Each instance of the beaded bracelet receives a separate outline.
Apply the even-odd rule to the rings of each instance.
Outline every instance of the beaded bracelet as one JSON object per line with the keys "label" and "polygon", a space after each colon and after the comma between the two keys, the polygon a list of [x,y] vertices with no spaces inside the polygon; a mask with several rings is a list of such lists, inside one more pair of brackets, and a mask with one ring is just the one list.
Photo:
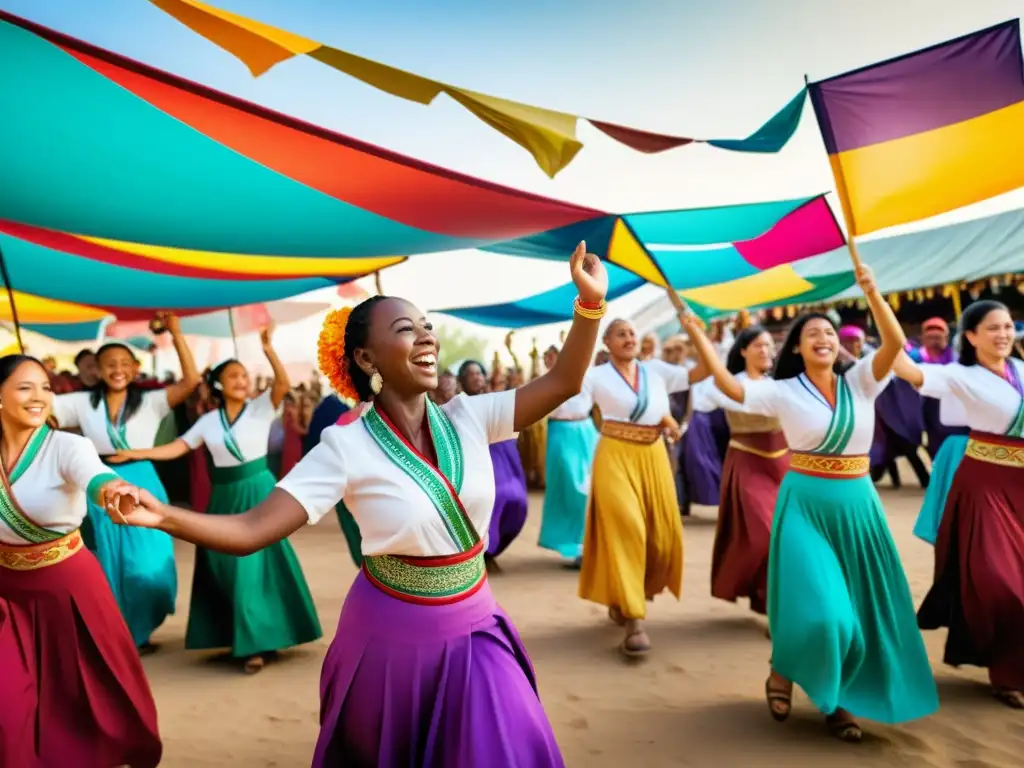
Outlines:
{"label": "beaded bracelet", "polygon": [[574,302],[574,312],[581,317],[585,319],[598,320],[604,317],[607,309],[607,304],[605,300],[601,300],[599,303],[583,302],[577,297]]}

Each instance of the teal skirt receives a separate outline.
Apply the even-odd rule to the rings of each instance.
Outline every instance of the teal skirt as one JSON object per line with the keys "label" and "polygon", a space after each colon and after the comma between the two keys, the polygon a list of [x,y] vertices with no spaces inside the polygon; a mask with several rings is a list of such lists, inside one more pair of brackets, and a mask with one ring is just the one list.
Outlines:
{"label": "teal skirt", "polygon": [[953,434],[948,436],[943,442],[932,464],[931,477],[913,532],[916,536],[934,547],[948,494],[957,470],[962,462],[967,447],[968,435]]}
{"label": "teal skirt", "polygon": [[829,715],[841,707],[858,717],[893,724],[931,715],[939,707],[936,686],[918,626],[910,590],[878,496],[869,477],[844,479],[815,477],[789,471],[782,482],[777,500],[770,546],[768,585],[768,614],[773,646],[772,665],[776,672],[801,687],[819,710]]}
{"label": "teal skirt", "polygon": [[[284,539],[250,555],[237,557],[197,547],[194,578],[185,646],[192,650],[231,648],[233,656],[243,658],[311,642],[321,637],[323,633],[307,584],[291,544]],[[262,503],[276,485],[264,458],[234,467],[213,468],[211,495],[207,514],[216,515],[240,514]]]}
{"label": "teal skirt", "polygon": [[538,544],[542,548],[558,552],[563,558],[576,559],[582,555],[591,472],[599,434],[592,420],[588,418],[580,421],[548,421],[546,457],[546,482],[541,525]]}
{"label": "teal skirt", "polygon": [[343,501],[339,501],[336,507],[336,511],[340,526],[346,541],[353,563],[358,567],[362,566],[361,541],[361,535],[357,524],[354,518],[345,505]]}
{"label": "teal skirt", "polygon": [[[95,554],[110,585],[136,646],[140,647],[148,643],[153,632],[174,612],[177,593],[177,577],[173,541],[169,535],[158,530],[115,525],[102,508],[89,501],[86,523],[83,527],[85,543]],[[168,496],[151,461],[141,461],[112,465],[112,470],[128,483],[147,490],[164,503],[168,503]]]}

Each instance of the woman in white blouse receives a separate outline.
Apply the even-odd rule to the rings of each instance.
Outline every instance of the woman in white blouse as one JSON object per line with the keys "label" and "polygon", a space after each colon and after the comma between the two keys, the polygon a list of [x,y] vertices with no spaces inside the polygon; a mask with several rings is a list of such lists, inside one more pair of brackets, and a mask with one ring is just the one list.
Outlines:
{"label": "woman in white blouse", "polygon": [[935,582],[918,612],[921,629],[949,628],[944,661],[955,666],[963,664],[987,667],[995,696],[1010,708],[1024,709],[1024,363],[1011,357],[1016,330],[1006,306],[993,300],[972,303],[961,317],[961,338],[958,364],[914,364],[905,356],[898,362],[898,374],[930,398],[955,398],[963,406],[962,419],[971,430],[965,454],[950,487],[935,543]]}
{"label": "woman in white blouse", "polygon": [[[139,363],[128,346],[115,342],[105,343],[96,353],[100,381],[92,390],[55,396],[53,406],[54,414],[61,428],[80,430],[105,460],[121,450],[153,448],[163,420],[199,386],[200,377],[176,316],[164,313],[157,318],[170,333],[180,361],[182,378],[164,389],[144,390],[138,385]],[[154,650],[150,636],[176,608],[177,579],[172,540],[160,531],[134,530],[112,525],[104,511],[91,504],[84,529],[87,545],[93,548],[105,573],[137,646],[144,651]],[[152,464],[146,460],[119,466],[119,474],[129,482],[146,489],[162,500],[167,500],[166,491]]]}
{"label": "woman in white blouse", "polygon": [[101,766],[129,765],[146,768],[158,765],[162,751],[155,705],[132,639],[97,560],[84,546],[79,528],[85,518],[87,497],[101,505],[134,506],[138,491],[110,471],[87,438],[50,429],[53,396],[47,374],[39,360],[18,354],[0,358],[0,766],[7,768],[60,765]]}
{"label": "woman in white blouse", "polygon": [[686,317],[686,325],[719,389],[750,413],[779,419],[791,453],[790,467],[778,492],[770,544],[767,607],[773,647],[772,672],[765,685],[771,715],[781,722],[790,714],[793,683],[800,685],[826,718],[829,732],[845,741],[860,741],[863,733],[854,716],[893,724],[926,716],[938,709],[936,687],[916,620],[909,587],[880,501],[869,476],[869,451],[874,431],[874,400],[890,380],[893,363],[907,341],[892,311],[878,291],[870,270],[864,265],[856,271],[883,344],[848,368],[837,362],[839,344],[837,328],[826,315],[811,313],[797,318],[780,349],[772,379],[739,381],[723,366],[696,321]]}
{"label": "woman in white blouse", "polygon": [[638,361],[639,347],[636,330],[628,320],[615,320],[607,327],[603,339],[611,357],[609,362],[588,371],[578,409],[587,410],[596,405],[601,415],[601,435],[594,457],[591,495],[586,524],[579,593],[582,598],[608,607],[610,618],[626,630],[619,650],[629,658],[641,657],[652,648],[644,624],[647,602],[667,589],[678,599],[681,592],[683,560],[682,526],[674,479],[663,435],[664,421],[670,414],[669,394],[683,391],[704,376],[702,365],[692,371],[657,359]]}
{"label": "woman in white blouse", "polygon": [[438,342],[423,314],[407,301],[379,296],[328,316],[320,338],[320,365],[338,395],[373,402],[357,423],[325,429],[320,444],[304,457],[267,500],[248,513],[227,517],[196,514],[168,507],[144,495],[147,510],[112,516],[120,522],[160,528],[202,546],[235,554],[247,554],[277,542],[307,523],[319,521],[343,496],[362,533],[363,566],[346,599],[322,676],[321,731],[314,759],[315,768],[338,766],[393,768],[513,766],[517,768],[557,768],[564,764],[537,694],[533,669],[509,617],[497,606],[487,582],[481,533],[487,531],[495,493],[487,445],[508,439],[579,392],[594,347],[608,280],[600,261],[580,244],[571,260],[571,274],[578,291],[574,321],[555,369],[516,390],[469,397],[461,394],[439,408],[426,395],[438,386]]}
{"label": "woman in white blouse", "polygon": [[[317,640],[323,632],[304,576],[291,544],[284,539],[243,558],[200,547],[197,551],[185,648],[193,651],[230,647],[233,657],[244,660],[244,671],[251,675],[263,669],[266,654]],[[211,497],[206,512],[214,516],[237,515],[260,504],[273,490],[276,481],[267,464],[268,438],[281,404],[290,389],[289,376],[272,346],[269,329],[261,333],[262,348],[273,370],[273,386],[251,400],[252,385],[247,369],[237,360],[224,361],[207,374],[214,410],[202,415],[185,435],[169,444],[145,451],[130,451],[119,454],[120,459],[149,460],[172,460],[205,445],[213,458]]]}

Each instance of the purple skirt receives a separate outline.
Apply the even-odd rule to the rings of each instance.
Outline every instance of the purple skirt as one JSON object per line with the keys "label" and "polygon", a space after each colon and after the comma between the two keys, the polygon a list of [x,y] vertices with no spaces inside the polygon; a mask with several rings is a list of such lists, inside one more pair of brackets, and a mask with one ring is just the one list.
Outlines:
{"label": "purple skirt", "polygon": [[684,487],[687,501],[696,505],[718,506],[719,500],[724,456],[728,442],[728,428],[723,411],[718,410],[709,413],[694,411],[682,440],[680,472],[684,475]]}
{"label": "purple skirt", "polygon": [[376,587],[360,572],[346,597],[335,638],[324,661],[321,682],[321,728],[313,764],[314,768],[479,768],[483,766],[514,766],[518,768],[560,768],[565,765],[537,692],[533,669],[524,647],[509,618],[496,603],[487,582],[475,595],[450,605],[418,605],[390,597]]}
{"label": "purple skirt", "polygon": [[490,445],[490,449],[495,481],[495,500],[488,532],[487,555],[495,557],[502,553],[520,533],[527,519],[528,501],[526,479],[516,439]]}

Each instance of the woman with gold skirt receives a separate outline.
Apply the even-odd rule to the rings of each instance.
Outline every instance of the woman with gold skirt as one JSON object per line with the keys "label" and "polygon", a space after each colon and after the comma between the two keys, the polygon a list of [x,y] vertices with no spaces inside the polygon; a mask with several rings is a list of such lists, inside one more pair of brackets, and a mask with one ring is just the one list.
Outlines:
{"label": "woman with gold skirt", "polygon": [[630,659],[644,656],[652,648],[644,624],[647,602],[666,589],[680,598],[683,561],[682,528],[674,481],[661,425],[669,410],[669,394],[686,390],[691,382],[703,377],[703,365],[693,370],[656,360],[638,361],[639,345],[635,327],[628,321],[615,319],[607,329],[603,340],[610,354],[610,362],[591,369],[586,376],[582,394],[601,410],[601,435],[594,458],[592,488],[587,517],[579,592],[582,598],[607,606],[610,618],[626,630],[619,650]]}

